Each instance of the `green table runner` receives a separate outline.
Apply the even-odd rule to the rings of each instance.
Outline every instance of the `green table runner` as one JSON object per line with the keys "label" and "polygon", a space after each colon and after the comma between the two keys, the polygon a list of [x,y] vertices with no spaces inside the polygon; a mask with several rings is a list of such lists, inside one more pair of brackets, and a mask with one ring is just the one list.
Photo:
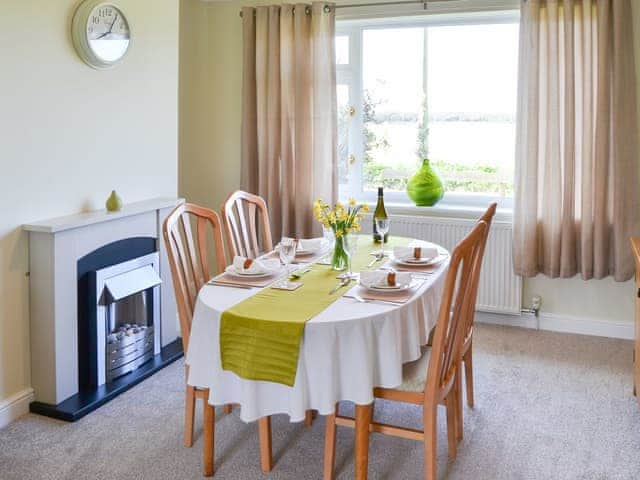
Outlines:
{"label": "green table runner", "polygon": [[[338,273],[327,265],[312,264],[312,270],[302,277],[303,286],[293,291],[266,288],[223,312],[221,317],[220,332],[220,345],[222,368],[233,372],[245,379],[269,381],[293,386],[296,374],[301,338],[306,322],[325,309],[350,289],[348,285],[332,295],[327,294],[339,281],[336,277]],[[358,248],[352,263],[353,271],[365,269],[373,258],[370,253],[380,248],[380,244],[375,244],[369,236],[359,235],[358,240]],[[385,247],[408,244],[411,240],[404,238],[391,237]]]}

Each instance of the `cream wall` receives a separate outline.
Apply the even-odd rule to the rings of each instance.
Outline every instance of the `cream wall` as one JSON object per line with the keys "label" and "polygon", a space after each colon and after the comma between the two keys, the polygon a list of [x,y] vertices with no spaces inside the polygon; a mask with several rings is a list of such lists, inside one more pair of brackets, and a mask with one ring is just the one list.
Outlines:
{"label": "cream wall", "polygon": [[240,145],[242,70],[242,36],[238,2],[205,3],[199,0],[181,0],[180,91],[180,194],[192,201],[218,210],[228,193],[238,188],[240,181]]}
{"label": "cream wall", "polygon": [[[239,186],[242,35],[238,9],[253,2],[204,3],[197,0],[181,0],[181,17],[183,37],[188,35],[190,43],[184,42],[181,48],[181,76],[194,79],[181,89],[181,143],[180,162],[181,166],[180,193],[193,200],[217,209],[227,193]],[[585,282],[579,279],[554,280],[540,276],[524,281],[524,305],[528,304],[532,295],[539,294],[543,297],[543,313],[623,323],[631,322],[633,315],[633,287],[631,282],[617,283],[609,279]],[[638,98],[640,98],[640,28],[636,28],[635,39],[638,76]],[[640,2],[632,2],[634,6],[634,24],[640,27]],[[194,30],[185,33],[188,27]],[[204,104],[206,112],[201,109]]]}
{"label": "cream wall", "polygon": [[19,229],[22,223],[102,207],[111,190],[116,188],[126,202],[177,194],[177,168],[178,0],[118,0],[118,4],[129,17],[133,38],[131,48],[122,64],[110,71],[96,71],[86,66],[77,56],[70,41],[70,23],[77,0],[3,0],[0,4],[0,219],[0,403],[30,386],[28,294],[28,259],[27,236]]}

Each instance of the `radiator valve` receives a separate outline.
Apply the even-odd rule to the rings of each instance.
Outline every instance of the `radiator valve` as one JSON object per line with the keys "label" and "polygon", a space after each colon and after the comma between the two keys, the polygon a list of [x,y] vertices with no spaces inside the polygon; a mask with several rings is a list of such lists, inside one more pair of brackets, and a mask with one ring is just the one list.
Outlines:
{"label": "radiator valve", "polygon": [[540,306],[541,308],[542,299],[540,295],[534,295],[531,300],[531,307],[529,308],[524,308],[522,309],[522,313],[534,314],[537,318],[539,316]]}

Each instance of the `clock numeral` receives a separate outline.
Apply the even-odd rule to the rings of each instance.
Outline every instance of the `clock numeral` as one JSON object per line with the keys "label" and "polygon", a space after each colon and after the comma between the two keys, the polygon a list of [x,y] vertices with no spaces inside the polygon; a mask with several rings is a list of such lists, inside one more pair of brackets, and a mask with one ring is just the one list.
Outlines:
{"label": "clock numeral", "polygon": [[100,18],[96,16],[92,17],[92,22],[95,24],[99,24],[100,22]]}
{"label": "clock numeral", "polygon": [[91,25],[88,29],[89,34],[90,33],[93,33],[94,29]]}

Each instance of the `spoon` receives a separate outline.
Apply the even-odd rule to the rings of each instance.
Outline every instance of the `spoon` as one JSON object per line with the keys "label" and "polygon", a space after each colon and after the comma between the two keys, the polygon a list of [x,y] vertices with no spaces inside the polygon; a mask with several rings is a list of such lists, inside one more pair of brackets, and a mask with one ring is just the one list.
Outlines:
{"label": "spoon", "polygon": [[330,295],[333,294],[341,288],[349,284],[351,280],[349,277],[345,277],[347,278],[342,279],[340,283],[335,286],[329,293]]}
{"label": "spoon", "polygon": [[383,259],[384,257],[384,252],[380,251],[375,253],[375,258],[367,265],[367,269],[368,268],[372,267],[375,263]]}
{"label": "spoon", "polygon": [[310,272],[312,270],[309,266],[308,268],[303,269],[293,272],[290,276],[291,279],[298,279],[303,275],[306,273]]}

